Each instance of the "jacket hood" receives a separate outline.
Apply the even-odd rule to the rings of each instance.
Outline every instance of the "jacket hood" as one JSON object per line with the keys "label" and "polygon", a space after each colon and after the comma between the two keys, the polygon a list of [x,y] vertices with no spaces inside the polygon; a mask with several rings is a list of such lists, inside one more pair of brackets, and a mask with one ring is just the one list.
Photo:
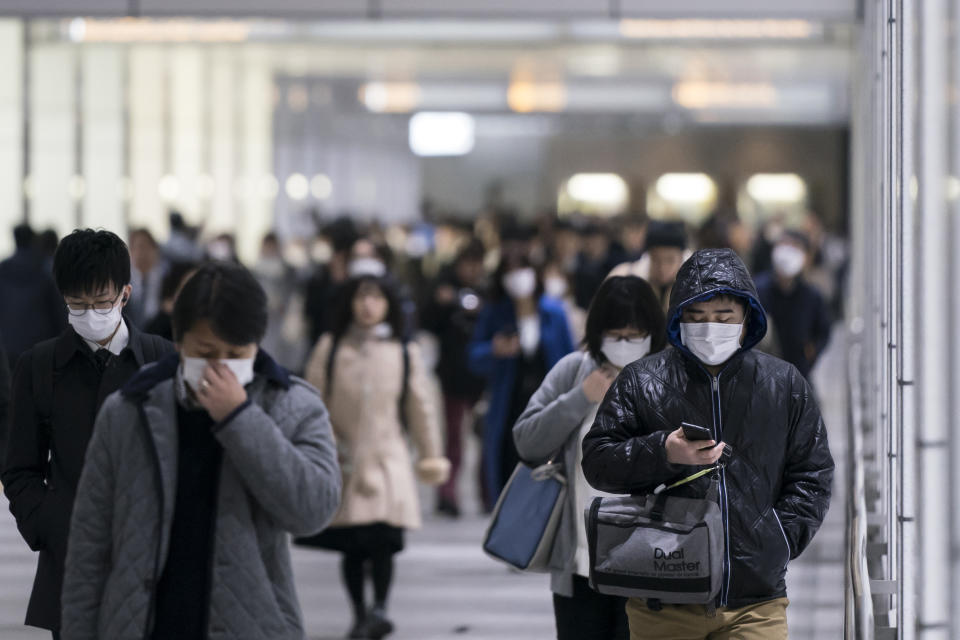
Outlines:
{"label": "jacket hood", "polygon": [[748,270],[738,255],[732,249],[704,249],[696,252],[683,264],[672,289],[670,309],[668,313],[667,336],[670,343],[689,357],[695,357],[682,343],[680,337],[680,320],[683,309],[692,303],[706,300],[721,294],[734,295],[747,301],[750,308],[746,335],[740,353],[757,345],[767,333],[767,316],[760,302],[756,287]]}
{"label": "jacket hood", "polygon": [[[174,353],[141,369],[137,374],[126,383],[122,389],[122,395],[132,397],[144,395],[161,383],[174,378],[180,363],[180,354]],[[263,350],[259,348],[254,364],[255,375],[261,376],[285,389],[289,389],[291,385],[290,373],[274,361],[272,357]]]}

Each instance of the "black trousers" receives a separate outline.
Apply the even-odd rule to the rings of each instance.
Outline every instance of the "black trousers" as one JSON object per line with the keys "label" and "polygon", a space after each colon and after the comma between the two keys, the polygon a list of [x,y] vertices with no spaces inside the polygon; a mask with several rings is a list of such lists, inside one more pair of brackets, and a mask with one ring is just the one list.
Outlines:
{"label": "black trousers", "polygon": [[629,640],[629,627],[625,609],[626,598],[599,594],[590,588],[588,580],[580,576],[573,576],[574,596],[570,598],[554,594],[553,598],[558,640]]}

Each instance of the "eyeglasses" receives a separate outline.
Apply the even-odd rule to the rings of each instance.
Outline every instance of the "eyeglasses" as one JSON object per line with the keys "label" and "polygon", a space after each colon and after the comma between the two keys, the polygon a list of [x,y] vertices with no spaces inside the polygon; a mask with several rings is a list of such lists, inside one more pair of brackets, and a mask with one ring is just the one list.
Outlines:
{"label": "eyeglasses", "polygon": [[117,300],[123,295],[122,290],[114,299],[107,301],[99,301],[92,304],[82,303],[75,303],[67,302],[66,304],[70,315],[75,316],[82,316],[88,309],[92,309],[97,314],[105,316],[110,314],[116,304]]}

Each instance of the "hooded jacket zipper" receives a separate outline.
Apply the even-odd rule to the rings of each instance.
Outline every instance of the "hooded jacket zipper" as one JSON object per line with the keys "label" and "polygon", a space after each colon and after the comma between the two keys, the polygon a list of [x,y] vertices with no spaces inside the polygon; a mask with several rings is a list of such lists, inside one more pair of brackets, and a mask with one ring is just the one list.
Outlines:
{"label": "hooded jacket zipper", "polygon": [[[719,606],[723,607],[727,606],[729,591],[730,576],[731,572],[729,534],[728,500],[725,476],[725,469],[720,468],[720,504],[723,522],[725,543],[725,551],[723,559],[723,571]],[[720,443],[722,439],[722,412],[719,389],[720,373],[715,377],[711,376],[711,403],[715,440]]]}

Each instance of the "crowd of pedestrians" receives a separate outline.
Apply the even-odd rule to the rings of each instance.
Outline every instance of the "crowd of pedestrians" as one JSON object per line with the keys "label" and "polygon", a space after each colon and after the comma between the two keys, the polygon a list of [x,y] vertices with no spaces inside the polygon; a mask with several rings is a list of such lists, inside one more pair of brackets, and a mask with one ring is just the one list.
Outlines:
{"label": "crowd of pedestrians", "polygon": [[[462,515],[466,488],[477,486],[481,511],[492,511],[517,464],[561,463],[567,470],[568,493],[550,560],[558,639],[676,637],[692,613],[591,590],[591,560],[583,513],[595,496],[642,493],[722,459],[725,524],[731,534],[717,629],[745,620],[766,619],[772,638],[785,636],[783,570],[809,542],[829,503],[832,463],[808,376],[826,345],[842,296],[843,265],[818,222],[785,230],[775,220],[744,240],[743,225],[714,219],[698,234],[681,222],[542,216],[527,226],[506,213],[392,228],[340,218],[320,225],[312,239],[265,236],[257,260],[247,268],[239,262],[234,238],[225,233],[206,240],[174,212],[165,244],[145,229],[131,229],[125,241],[110,231],[77,230],[61,240],[21,225],[15,229],[16,253],[0,264],[0,477],[19,531],[40,559],[25,622],[66,638],[303,638],[303,627],[287,542],[341,554],[342,580],[354,613],[350,638],[380,638],[394,631],[388,608],[396,555],[404,549],[406,530],[421,527],[424,507],[452,519]],[[711,450],[685,439],[679,425],[687,420],[712,428]],[[481,445],[478,477],[465,482],[465,452],[471,436]],[[733,407],[751,418],[726,432],[716,412]],[[420,505],[417,482],[436,488],[435,503]],[[705,487],[691,481],[684,491],[704,494]]]}

